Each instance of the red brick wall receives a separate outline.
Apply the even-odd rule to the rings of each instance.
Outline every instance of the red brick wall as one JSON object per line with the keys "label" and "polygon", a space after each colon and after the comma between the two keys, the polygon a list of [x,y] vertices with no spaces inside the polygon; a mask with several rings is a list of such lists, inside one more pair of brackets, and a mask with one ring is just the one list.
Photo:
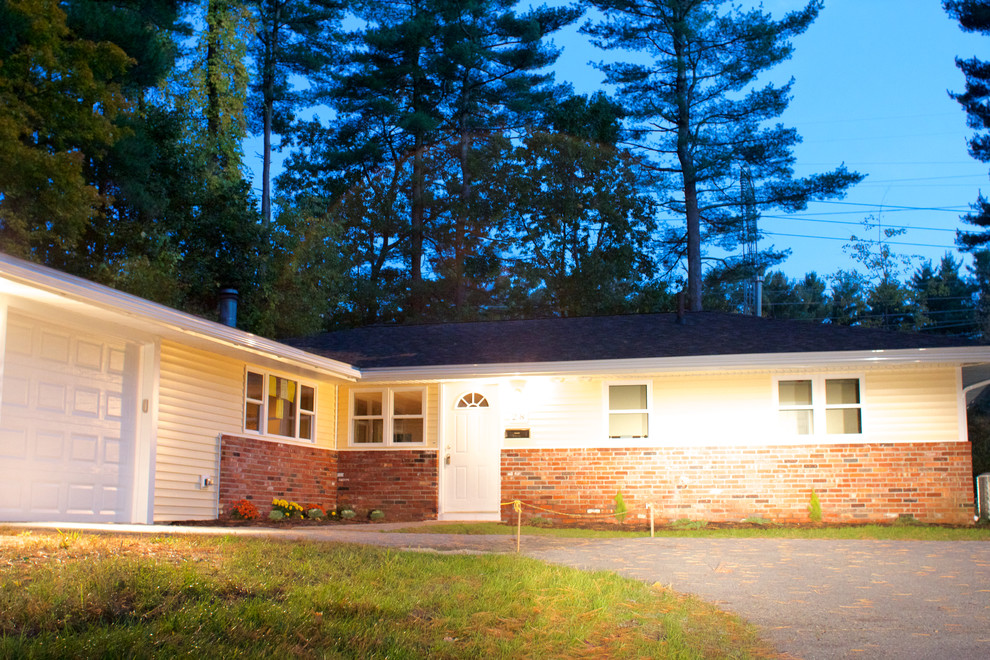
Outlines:
{"label": "red brick wall", "polygon": [[438,466],[436,450],[376,450],[372,451],[342,451],[337,454],[338,502],[342,505],[348,504],[354,507],[359,516],[375,508],[383,510],[387,521],[400,521],[433,519],[437,518],[438,492]]}
{"label": "red brick wall", "polygon": [[653,502],[657,520],[689,519],[715,521],[737,521],[756,514],[777,522],[805,522],[812,488],[819,494],[824,521],[860,522],[889,520],[908,513],[920,520],[950,523],[971,523],[973,495],[970,445],[966,443],[938,444],[859,444],[741,448],[651,448],[502,450],[502,502],[517,499],[562,512],[584,513],[589,509],[613,511],[615,494],[620,488],[633,520]]}
{"label": "red brick wall", "polygon": [[329,509],[337,507],[337,454],[334,450],[225,435],[221,437],[219,489],[220,512],[227,511],[232,503],[241,499],[248,499],[257,506],[263,517],[271,510],[271,499],[276,498],[294,501],[304,506],[311,503],[323,505]]}

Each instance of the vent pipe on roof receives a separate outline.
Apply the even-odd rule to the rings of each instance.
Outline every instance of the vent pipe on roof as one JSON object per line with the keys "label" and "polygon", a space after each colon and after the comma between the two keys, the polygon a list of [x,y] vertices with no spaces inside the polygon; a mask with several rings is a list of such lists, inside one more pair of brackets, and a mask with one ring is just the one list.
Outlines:
{"label": "vent pipe on roof", "polygon": [[682,326],[685,322],[685,312],[686,308],[685,293],[683,290],[677,293],[677,312],[676,323]]}
{"label": "vent pipe on roof", "polygon": [[237,327],[237,315],[238,293],[236,289],[227,288],[223,289],[219,292],[219,304],[218,302],[220,323],[230,327]]}

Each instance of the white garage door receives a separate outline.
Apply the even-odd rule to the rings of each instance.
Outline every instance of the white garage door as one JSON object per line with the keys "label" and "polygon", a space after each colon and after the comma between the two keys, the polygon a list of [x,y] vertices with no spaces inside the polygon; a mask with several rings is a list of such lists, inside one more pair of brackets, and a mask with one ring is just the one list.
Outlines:
{"label": "white garage door", "polygon": [[130,519],[133,460],[134,380],[126,342],[89,332],[10,314],[7,325],[0,422],[0,521],[126,521]]}

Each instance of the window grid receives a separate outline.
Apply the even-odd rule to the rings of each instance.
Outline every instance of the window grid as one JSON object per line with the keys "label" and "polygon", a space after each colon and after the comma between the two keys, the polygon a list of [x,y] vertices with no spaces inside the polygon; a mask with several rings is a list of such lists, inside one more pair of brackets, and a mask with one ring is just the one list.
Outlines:
{"label": "window grid", "polygon": [[244,412],[243,427],[245,431],[264,435],[315,442],[316,422],[316,387],[288,377],[248,368],[245,373]]}

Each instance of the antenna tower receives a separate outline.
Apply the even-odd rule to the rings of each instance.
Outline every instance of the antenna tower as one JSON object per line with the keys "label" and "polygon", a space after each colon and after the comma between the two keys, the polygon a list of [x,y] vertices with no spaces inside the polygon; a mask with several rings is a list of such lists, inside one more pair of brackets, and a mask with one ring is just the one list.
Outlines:
{"label": "antenna tower", "polygon": [[746,269],[751,274],[752,280],[745,286],[744,301],[744,313],[756,316],[762,316],[762,295],[763,273],[759,263],[758,234],[757,222],[758,216],[756,208],[755,191],[749,166],[745,163],[740,170],[741,212],[743,223],[743,259]]}

